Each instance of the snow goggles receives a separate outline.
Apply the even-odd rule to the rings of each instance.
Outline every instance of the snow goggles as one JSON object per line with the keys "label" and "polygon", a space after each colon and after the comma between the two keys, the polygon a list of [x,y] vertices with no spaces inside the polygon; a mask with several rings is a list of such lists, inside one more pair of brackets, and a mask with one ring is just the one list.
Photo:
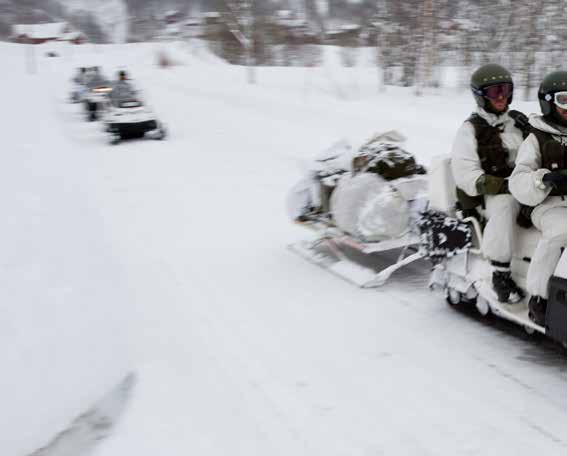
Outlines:
{"label": "snow goggles", "polygon": [[560,92],[556,92],[554,95],[554,101],[555,105],[563,109],[567,109],[567,91],[564,91]]}
{"label": "snow goggles", "polygon": [[483,96],[489,99],[495,100],[501,97],[506,99],[512,94],[513,90],[513,83],[501,83],[486,87],[482,90]]}

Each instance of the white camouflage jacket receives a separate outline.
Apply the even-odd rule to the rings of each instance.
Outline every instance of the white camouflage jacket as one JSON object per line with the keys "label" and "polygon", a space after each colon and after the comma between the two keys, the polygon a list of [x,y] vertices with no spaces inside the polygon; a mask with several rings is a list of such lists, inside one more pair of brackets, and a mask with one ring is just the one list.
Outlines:
{"label": "white camouflage jacket", "polygon": [[[535,135],[531,133],[522,144],[519,150],[515,168],[510,178],[509,187],[511,192],[515,198],[523,204],[531,206],[535,206],[544,202],[551,192],[551,188],[545,186],[542,181],[543,175],[551,171],[542,167],[542,157],[538,141]],[[556,140],[567,146],[567,128],[563,128],[559,126],[554,126],[546,122],[541,115],[532,115],[530,118],[530,124],[539,130],[552,134]],[[560,200],[560,197],[551,197],[550,200]],[[554,205],[565,205],[563,204],[551,204]],[[553,201],[546,201],[547,204]]]}
{"label": "white camouflage jacket", "polygon": [[[477,144],[474,127],[470,122],[466,121],[458,130],[453,144],[451,158],[451,163],[453,175],[457,186],[470,196],[478,196],[479,193],[476,187],[477,180],[485,173],[481,166],[480,159],[477,152]],[[504,147],[509,151],[508,162],[510,166],[513,166],[516,158],[518,149],[522,143],[523,138],[522,133],[514,124],[514,120],[506,113],[499,116],[488,112],[479,107],[475,112],[493,126],[502,125],[503,129],[501,136]]]}

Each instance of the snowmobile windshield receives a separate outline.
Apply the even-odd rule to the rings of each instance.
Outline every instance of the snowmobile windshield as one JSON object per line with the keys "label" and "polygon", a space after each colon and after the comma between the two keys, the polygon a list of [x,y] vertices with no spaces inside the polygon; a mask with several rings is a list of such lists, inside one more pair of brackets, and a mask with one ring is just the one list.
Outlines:
{"label": "snowmobile windshield", "polygon": [[89,79],[88,84],[87,83],[89,89],[93,89],[101,87],[109,87],[109,84],[107,80],[102,77],[98,75],[94,75]]}
{"label": "snowmobile windshield", "polygon": [[137,98],[135,92],[129,85],[124,84],[120,84],[114,86],[113,90],[110,96],[113,104],[114,105],[122,108],[137,107],[141,106],[141,102]]}
{"label": "snowmobile windshield", "polygon": [[112,96],[113,100],[120,101],[136,100],[135,91],[131,85],[124,82],[120,82],[113,84],[113,89]]}

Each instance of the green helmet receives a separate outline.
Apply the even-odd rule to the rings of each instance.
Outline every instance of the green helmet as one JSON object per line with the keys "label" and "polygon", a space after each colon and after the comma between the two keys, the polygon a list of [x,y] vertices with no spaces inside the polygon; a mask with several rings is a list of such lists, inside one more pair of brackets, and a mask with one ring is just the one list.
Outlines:
{"label": "green helmet", "polygon": [[[472,92],[478,106],[482,108],[487,108],[486,101],[483,91],[486,87],[493,85],[505,83],[513,83],[512,77],[509,71],[500,65],[493,63],[484,65],[479,68],[472,74],[470,83]],[[512,103],[513,93],[508,98],[508,104]]]}
{"label": "green helmet", "polygon": [[540,85],[538,92],[538,97],[541,110],[544,117],[555,116],[554,101],[554,93],[562,91],[567,91],[567,71],[554,71],[545,76]]}

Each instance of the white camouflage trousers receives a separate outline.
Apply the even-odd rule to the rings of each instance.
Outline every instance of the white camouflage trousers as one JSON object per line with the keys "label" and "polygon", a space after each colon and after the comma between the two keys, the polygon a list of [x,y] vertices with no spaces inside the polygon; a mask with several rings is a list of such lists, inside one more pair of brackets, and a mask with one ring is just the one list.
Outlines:
{"label": "white camouflage trousers", "polygon": [[485,215],[488,221],[484,229],[482,247],[483,254],[492,261],[507,263],[511,261],[517,227],[516,226],[516,219],[520,209],[520,205],[512,195],[506,194],[499,195],[487,195],[485,198]]}
{"label": "white camouflage trousers", "polygon": [[548,295],[548,282],[553,274],[561,255],[561,248],[567,246],[567,207],[555,206],[539,212],[537,207],[532,215],[533,224],[542,232],[542,237],[539,242],[532,257],[527,276],[527,291],[532,295],[540,296],[547,299]]}

